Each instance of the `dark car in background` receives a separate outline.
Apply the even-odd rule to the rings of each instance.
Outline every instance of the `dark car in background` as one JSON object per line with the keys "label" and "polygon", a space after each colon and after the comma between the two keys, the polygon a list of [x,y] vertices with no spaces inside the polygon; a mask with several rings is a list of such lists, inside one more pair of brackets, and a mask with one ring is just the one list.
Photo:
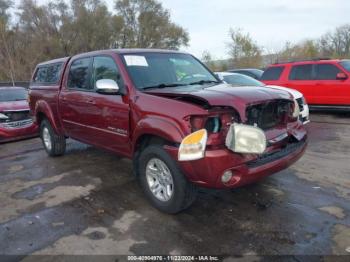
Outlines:
{"label": "dark car in background", "polygon": [[38,135],[38,129],[31,118],[29,114],[29,107],[27,99],[28,95],[28,91],[22,87],[0,87],[0,143],[5,142],[26,138],[33,137]]}
{"label": "dark car in background", "polygon": [[233,73],[237,73],[241,74],[246,75],[255,79],[259,80],[264,72],[263,70],[259,69],[249,68],[245,68],[247,69],[235,69],[229,70],[227,71]]}

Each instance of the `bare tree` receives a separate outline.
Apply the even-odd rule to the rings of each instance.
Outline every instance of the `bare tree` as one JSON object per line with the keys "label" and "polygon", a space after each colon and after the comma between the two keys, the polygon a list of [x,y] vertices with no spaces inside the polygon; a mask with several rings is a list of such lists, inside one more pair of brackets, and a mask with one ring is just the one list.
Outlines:
{"label": "bare tree", "polygon": [[72,0],[68,2],[64,0],[50,0],[39,6],[36,0],[21,0],[17,7],[17,14],[16,24],[9,23],[8,9],[11,5],[11,1],[0,0],[0,43],[2,47],[0,51],[0,80],[29,80],[36,63],[55,58],[73,55],[77,53],[101,49],[120,47],[148,47],[178,49],[181,45],[188,45],[188,33],[181,27],[172,22],[169,11],[163,8],[161,3],[155,0],[116,0],[116,14],[111,14],[103,0]]}
{"label": "bare tree", "polygon": [[247,32],[246,34],[240,29],[234,29],[230,28],[230,36],[231,40],[227,45],[229,50],[229,54],[232,60],[235,67],[260,67],[262,62],[262,55],[261,57],[262,50],[251,37]]}
{"label": "bare tree", "polygon": [[350,24],[348,24],[338,27],[333,31],[329,32],[322,36],[319,40],[320,53],[324,56],[334,57],[339,58],[350,57]]}

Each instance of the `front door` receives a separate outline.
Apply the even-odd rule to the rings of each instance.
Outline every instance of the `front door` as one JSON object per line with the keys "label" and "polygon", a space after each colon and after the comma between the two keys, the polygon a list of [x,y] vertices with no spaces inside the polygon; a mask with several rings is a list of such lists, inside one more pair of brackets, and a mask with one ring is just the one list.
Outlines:
{"label": "front door", "polygon": [[[95,144],[116,152],[123,154],[130,151],[129,115],[129,101],[127,96],[121,94],[117,95],[100,94],[95,92],[88,107],[90,108],[89,113],[89,134],[94,141]],[[117,65],[112,57],[108,56],[95,56],[93,59],[91,84],[96,91],[96,81],[103,79],[110,79],[115,81],[119,85],[120,90],[124,90],[124,84]]]}

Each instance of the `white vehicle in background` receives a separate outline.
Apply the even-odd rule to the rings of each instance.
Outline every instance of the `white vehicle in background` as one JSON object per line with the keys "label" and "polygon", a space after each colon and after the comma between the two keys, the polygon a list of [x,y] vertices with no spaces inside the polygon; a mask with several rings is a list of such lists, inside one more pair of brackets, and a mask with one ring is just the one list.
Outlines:
{"label": "white vehicle in background", "polygon": [[294,98],[296,104],[299,108],[300,113],[299,116],[300,121],[302,121],[304,125],[310,122],[309,115],[309,108],[303,95],[299,91],[292,89],[280,86],[270,85],[266,85],[263,83],[249,76],[237,73],[223,72],[215,72],[216,75],[222,80],[229,84],[239,86],[258,86],[260,87],[264,86],[268,88],[272,88],[282,90],[288,91]]}

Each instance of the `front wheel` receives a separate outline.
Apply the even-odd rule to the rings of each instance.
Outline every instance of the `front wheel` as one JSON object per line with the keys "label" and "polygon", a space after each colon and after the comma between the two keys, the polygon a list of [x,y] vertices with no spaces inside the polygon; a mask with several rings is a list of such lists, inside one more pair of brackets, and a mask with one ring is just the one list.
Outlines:
{"label": "front wheel", "polygon": [[66,140],[64,136],[56,134],[49,122],[45,119],[46,120],[43,120],[40,126],[40,136],[42,140],[45,149],[47,153],[51,156],[59,156],[64,154],[65,153],[66,145]]}
{"label": "front wheel", "polygon": [[195,199],[197,194],[197,188],[186,179],[179,169],[176,163],[160,145],[151,145],[141,152],[141,154],[138,160],[138,178],[145,194],[152,204],[154,206],[158,209],[164,212],[173,214],[185,209],[191,205]]}

